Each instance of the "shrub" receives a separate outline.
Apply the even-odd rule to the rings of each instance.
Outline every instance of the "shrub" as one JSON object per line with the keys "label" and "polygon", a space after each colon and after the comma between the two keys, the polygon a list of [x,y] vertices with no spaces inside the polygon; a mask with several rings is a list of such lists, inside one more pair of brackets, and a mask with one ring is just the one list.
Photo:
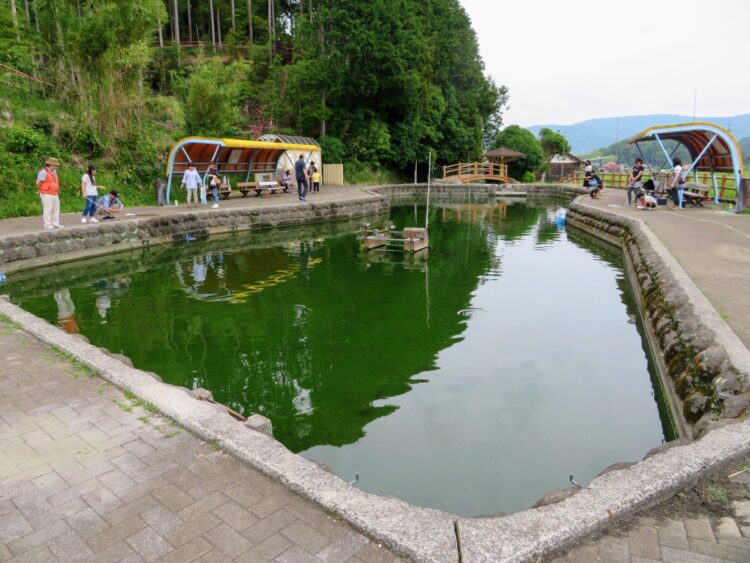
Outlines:
{"label": "shrub", "polygon": [[84,158],[88,159],[101,157],[106,152],[106,143],[96,130],[91,126],[83,124],[79,124],[75,128],[63,130],[60,135],[60,141],[65,145],[68,150],[81,154]]}
{"label": "shrub", "polygon": [[333,163],[342,163],[345,159],[345,147],[343,142],[339,138],[331,136],[324,136],[319,139],[320,146],[321,144],[322,155],[324,162]]}
{"label": "shrub", "polygon": [[43,136],[39,133],[25,126],[14,124],[9,130],[8,135],[8,139],[6,146],[8,150],[15,153],[28,155],[37,154],[43,152],[47,144]]}

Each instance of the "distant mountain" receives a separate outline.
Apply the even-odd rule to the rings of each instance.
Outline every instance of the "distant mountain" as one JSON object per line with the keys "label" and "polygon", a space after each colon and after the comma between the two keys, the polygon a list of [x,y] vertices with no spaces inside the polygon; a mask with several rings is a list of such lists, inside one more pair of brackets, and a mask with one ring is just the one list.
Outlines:
{"label": "distant mountain", "polygon": [[[646,129],[651,126],[692,122],[692,116],[671,115],[667,114],[661,115],[650,115],[628,116],[592,119],[569,125],[537,125],[526,128],[536,135],[540,129],[546,127],[563,134],[571,144],[573,152],[577,154],[587,154],[598,148],[613,144],[618,140],[624,140]],[[750,136],[750,113],[731,117],[697,117],[695,121],[705,121],[714,123],[730,130],[737,139]]]}

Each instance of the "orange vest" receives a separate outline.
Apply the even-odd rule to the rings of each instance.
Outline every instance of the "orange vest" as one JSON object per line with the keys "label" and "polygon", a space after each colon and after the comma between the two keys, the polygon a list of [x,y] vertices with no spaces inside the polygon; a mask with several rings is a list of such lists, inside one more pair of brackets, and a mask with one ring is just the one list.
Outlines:
{"label": "orange vest", "polygon": [[46,175],[45,179],[41,184],[39,188],[39,193],[43,194],[52,195],[58,195],[59,190],[58,179],[57,174],[46,168],[45,171]]}

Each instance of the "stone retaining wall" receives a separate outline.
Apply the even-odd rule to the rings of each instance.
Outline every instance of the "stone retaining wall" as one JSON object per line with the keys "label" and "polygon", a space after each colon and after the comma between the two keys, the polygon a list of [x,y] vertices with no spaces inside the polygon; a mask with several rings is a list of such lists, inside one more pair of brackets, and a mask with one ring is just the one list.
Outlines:
{"label": "stone retaining wall", "polygon": [[575,202],[567,213],[568,224],[581,227],[621,246],[632,264],[636,278],[635,290],[640,291],[645,309],[642,313],[656,339],[655,345],[664,362],[674,390],[682,401],[682,414],[687,422],[694,425],[693,432],[695,438],[702,436],[711,428],[723,424],[722,420],[744,417],[750,405],[750,375],[745,357],[730,353],[737,348],[734,342],[726,342],[716,318],[708,320],[706,315],[719,316],[709,304],[710,312],[701,302],[706,298],[696,289],[686,286],[682,270],[677,271],[654,246],[654,237],[644,227],[641,221]]}
{"label": "stone retaining wall", "polygon": [[364,194],[360,197],[339,201],[315,202],[305,205],[285,204],[222,210],[203,210],[192,212],[167,214],[145,219],[120,220],[55,231],[42,231],[38,233],[11,237],[0,240],[0,265],[5,273],[25,267],[64,261],[67,254],[71,260],[80,256],[147,246],[174,239],[181,239],[186,234],[197,236],[220,232],[235,232],[339,220],[365,216],[390,210],[386,199],[376,194],[370,195]]}

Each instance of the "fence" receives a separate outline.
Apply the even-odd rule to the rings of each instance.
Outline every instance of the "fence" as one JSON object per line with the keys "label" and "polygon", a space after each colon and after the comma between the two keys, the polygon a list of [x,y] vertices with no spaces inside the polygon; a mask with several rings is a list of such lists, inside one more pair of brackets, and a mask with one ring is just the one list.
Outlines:
{"label": "fence", "polygon": [[324,185],[329,186],[340,186],[344,185],[344,173],[343,164],[330,164],[324,163],[322,167],[322,180]]}
{"label": "fence", "polygon": [[[723,173],[717,173],[716,178],[719,191],[719,199],[734,200],[736,197],[737,187],[735,178],[733,174]],[[627,188],[629,181],[629,173],[602,173],[598,173],[605,187],[610,187]],[[710,197],[714,197],[712,177],[710,173],[698,173],[698,183],[705,184],[711,188]],[[579,186],[583,184],[584,172],[578,171],[577,173],[564,179],[563,183],[575,184]],[[670,179],[673,172],[661,172],[656,174],[656,178],[654,178],[654,184],[658,186],[660,180],[665,178]],[[644,181],[651,179],[653,175],[649,171],[642,176]],[[687,179],[688,182],[695,181],[694,177],[691,173],[691,177]]]}

